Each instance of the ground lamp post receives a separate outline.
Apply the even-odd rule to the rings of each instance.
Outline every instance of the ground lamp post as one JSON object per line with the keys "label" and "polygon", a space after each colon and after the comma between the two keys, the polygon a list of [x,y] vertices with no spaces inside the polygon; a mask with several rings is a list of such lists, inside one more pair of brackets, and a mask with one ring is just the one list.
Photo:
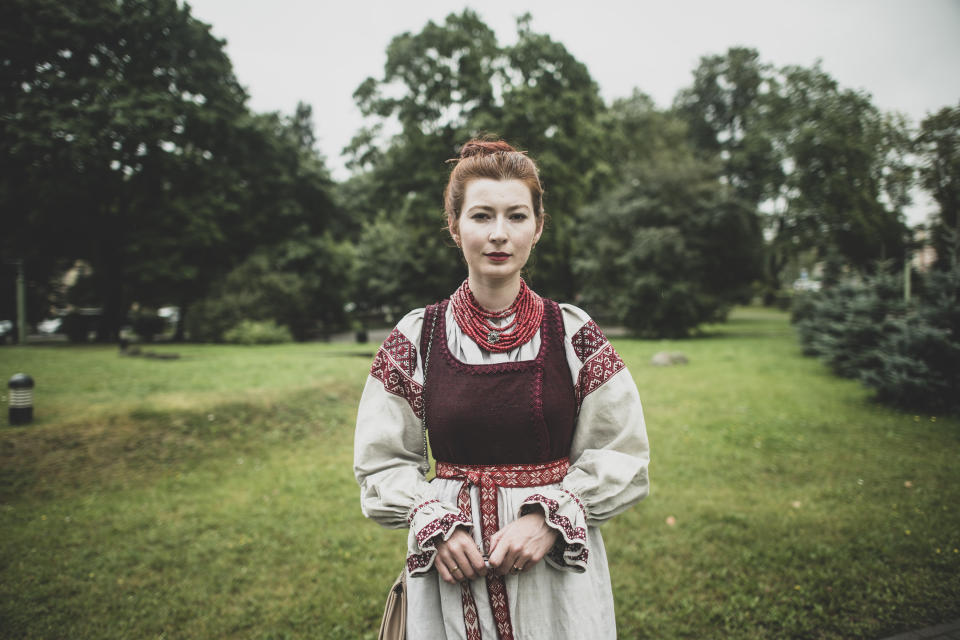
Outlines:
{"label": "ground lamp post", "polygon": [[30,424],[33,418],[33,396],[34,380],[27,374],[17,373],[8,381],[9,393],[9,406],[8,415],[10,426]]}

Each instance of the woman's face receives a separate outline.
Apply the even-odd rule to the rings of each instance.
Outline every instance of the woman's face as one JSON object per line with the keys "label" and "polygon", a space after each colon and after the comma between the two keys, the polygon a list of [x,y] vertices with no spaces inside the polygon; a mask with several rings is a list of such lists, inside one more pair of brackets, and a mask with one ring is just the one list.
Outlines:
{"label": "woman's face", "polygon": [[471,280],[478,284],[482,281],[491,284],[511,280],[518,277],[542,231],[542,221],[535,216],[531,194],[527,186],[520,180],[496,180],[484,178],[468,181],[465,191],[462,211],[459,219],[448,220],[452,236],[462,248]]}

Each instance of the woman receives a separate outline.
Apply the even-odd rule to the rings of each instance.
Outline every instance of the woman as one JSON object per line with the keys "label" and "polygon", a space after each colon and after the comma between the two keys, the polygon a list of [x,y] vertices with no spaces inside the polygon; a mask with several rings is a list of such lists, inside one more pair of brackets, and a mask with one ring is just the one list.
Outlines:
{"label": "woman", "polygon": [[[355,466],[364,514],[389,527],[409,527],[407,558],[408,586],[407,637],[413,639],[509,639],[616,638],[613,599],[603,541],[597,526],[647,495],[648,445],[638,392],[624,364],[595,323],[580,309],[541,298],[527,287],[520,274],[543,230],[542,189],[534,161],[503,142],[473,140],[464,146],[444,192],[448,227],[468,266],[468,278],[449,300],[410,312],[398,324],[377,353],[360,404],[355,442]],[[422,417],[428,431],[438,477],[428,483]]]}

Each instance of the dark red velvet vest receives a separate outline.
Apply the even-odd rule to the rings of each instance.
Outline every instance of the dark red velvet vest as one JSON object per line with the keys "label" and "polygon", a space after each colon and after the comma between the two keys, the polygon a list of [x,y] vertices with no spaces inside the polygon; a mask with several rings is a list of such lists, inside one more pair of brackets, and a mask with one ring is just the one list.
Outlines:
{"label": "dark red velvet vest", "polygon": [[445,311],[449,300],[427,307],[421,341],[421,353],[426,355],[429,329],[433,314],[438,314],[427,372],[425,392],[425,414],[432,452],[435,460],[460,464],[502,464],[541,463],[567,457],[571,446],[576,418],[576,403],[571,376],[564,349],[564,330],[560,308],[555,302],[545,299],[544,314],[541,326],[541,347],[535,360],[499,364],[469,365],[462,363],[451,354],[446,342]]}

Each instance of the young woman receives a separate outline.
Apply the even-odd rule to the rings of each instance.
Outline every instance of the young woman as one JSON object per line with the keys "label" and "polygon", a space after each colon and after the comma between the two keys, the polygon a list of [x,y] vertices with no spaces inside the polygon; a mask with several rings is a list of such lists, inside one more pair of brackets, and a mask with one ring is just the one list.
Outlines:
{"label": "young woman", "polygon": [[[596,324],[580,308],[540,298],[521,279],[521,273],[544,228],[542,188],[534,161],[501,141],[472,140],[464,146],[444,192],[448,227],[468,266],[468,278],[449,299],[404,316],[377,353],[360,402],[355,441],[355,470],[364,514],[389,527],[409,527],[407,558],[408,592],[407,637],[411,639],[515,639],[616,638],[613,598],[603,541],[597,526],[647,495],[649,451],[640,399],[628,370]],[[436,464],[436,477],[428,483],[423,418]]]}

